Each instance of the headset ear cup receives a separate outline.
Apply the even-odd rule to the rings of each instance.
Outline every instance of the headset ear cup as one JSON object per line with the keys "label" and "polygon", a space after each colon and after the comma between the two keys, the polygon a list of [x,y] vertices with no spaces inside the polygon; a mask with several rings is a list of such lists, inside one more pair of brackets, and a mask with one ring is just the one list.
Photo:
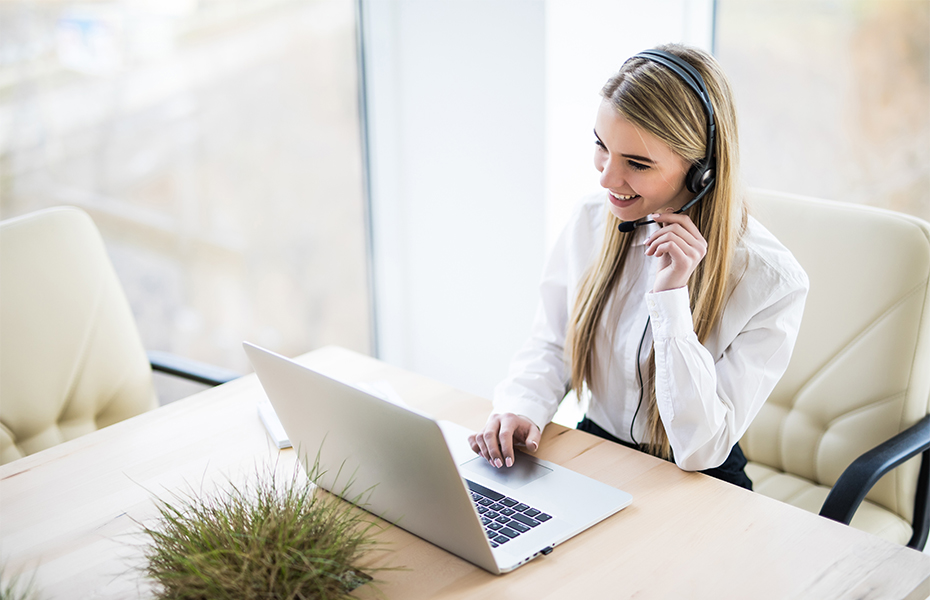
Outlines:
{"label": "headset ear cup", "polygon": [[707,187],[714,178],[713,168],[702,164],[698,164],[691,167],[686,175],[685,180],[686,186],[689,191],[693,193],[697,193]]}
{"label": "headset ear cup", "polygon": [[697,193],[703,188],[702,181],[705,171],[702,165],[693,165],[686,174],[685,181],[687,189],[692,193]]}
{"label": "headset ear cup", "polygon": [[709,167],[704,169],[700,181],[700,185],[702,189],[712,184],[715,180],[715,173],[713,168]]}

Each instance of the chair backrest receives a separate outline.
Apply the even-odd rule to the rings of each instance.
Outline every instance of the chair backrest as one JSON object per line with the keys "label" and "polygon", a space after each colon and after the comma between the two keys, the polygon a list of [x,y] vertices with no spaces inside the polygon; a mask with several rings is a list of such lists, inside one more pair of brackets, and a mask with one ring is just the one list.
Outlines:
{"label": "chair backrest", "polygon": [[75,208],[64,207],[45,210],[0,222],[0,463],[5,463],[135,415],[157,406],[151,371],[130,308],[95,225],[87,214]]}
{"label": "chair backrest", "polygon": [[[790,249],[808,274],[811,286],[796,347],[786,373],[740,443],[749,459],[826,486],[832,486],[846,467],[861,454],[917,422],[930,412],[930,223],[892,211],[758,190],[751,192],[751,212]],[[913,513],[919,456],[883,477],[866,497],[910,521]]]}

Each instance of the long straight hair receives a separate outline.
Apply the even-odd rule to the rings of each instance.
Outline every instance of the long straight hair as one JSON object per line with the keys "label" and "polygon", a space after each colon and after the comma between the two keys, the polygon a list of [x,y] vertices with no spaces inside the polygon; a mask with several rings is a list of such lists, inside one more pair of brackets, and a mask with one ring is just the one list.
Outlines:
{"label": "long straight hair", "polygon": [[[715,164],[716,185],[701,201],[687,212],[708,243],[707,253],[687,282],[695,332],[702,343],[707,339],[720,317],[726,302],[728,277],[735,247],[746,226],[746,211],[738,185],[738,137],[735,107],[729,83],[716,60],[704,51],[676,44],[657,47],[687,61],[701,74],[707,87],[716,121]],[[647,59],[633,57],[603,87],[601,94],[626,120],[663,141],[677,154],[693,165],[706,157],[706,114],[694,91],[667,67]],[[578,393],[593,382],[596,359],[596,333],[609,298],[619,282],[635,233],[618,232],[619,219],[606,210],[607,214],[604,240],[598,255],[583,276],[569,320],[565,350],[571,365],[572,386]],[[642,447],[648,452],[667,459],[671,459],[671,448],[655,402],[655,350],[649,356],[647,374],[642,382],[646,399],[647,435]]]}

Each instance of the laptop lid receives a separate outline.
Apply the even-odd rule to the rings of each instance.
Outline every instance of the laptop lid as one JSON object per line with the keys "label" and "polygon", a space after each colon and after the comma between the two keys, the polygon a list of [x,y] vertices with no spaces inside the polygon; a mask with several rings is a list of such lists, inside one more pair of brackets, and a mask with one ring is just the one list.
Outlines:
{"label": "laptop lid", "polygon": [[[387,402],[267,350],[245,343],[245,350],[268,397],[306,469],[317,459],[324,473],[318,484],[352,502],[361,496],[363,508],[493,573],[507,572],[630,503],[631,497],[623,492],[569,471],[571,475],[606,489],[594,494],[592,515],[564,520],[559,515],[518,542],[492,549],[457,462],[469,465],[462,473],[483,485],[494,486],[507,477],[485,469],[472,453],[463,455],[462,445],[467,429],[445,426],[448,443],[438,422],[417,410]],[[531,486],[517,477],[518,470],[513,470],[514,481],[520,488],[565,489],[547,474],[563,468],[538,460],[545,477],[536,476]],[[563,502],[568,506],[586,503],[583,497]],[[502,493],[521,491],[504,487]],[[449,445],[455,447],[455,459]]]}

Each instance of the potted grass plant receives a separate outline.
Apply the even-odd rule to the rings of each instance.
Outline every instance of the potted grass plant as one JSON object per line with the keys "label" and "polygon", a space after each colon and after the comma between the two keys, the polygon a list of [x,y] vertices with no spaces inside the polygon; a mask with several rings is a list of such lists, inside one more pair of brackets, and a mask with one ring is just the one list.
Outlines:
{"label": "potted grass plant", "polygon": [[[155,597],[160,600],[228,599],[232,600],[313,599],[326,600],[347,597],[352,590],[371,581],[372,577],[357,566],[362,557],[379,546],[374,539],[375,526],[371,515],[315,486],[321,474],[317,463],[305,478],[298,468],[282,484],[273,467],[257,471],[253,481],[241,486],[229,482],[211,494],[173,494],[172,500],[156,499],[159,516],[154,524],[142,526],[147,543],[145,573],[154,583]],[[362,498],[355,498],[352,503],[361,503]],[[366,568],[369,573],[380,569]]]}
{"label": "potted grass plant", "polygon": [[24,582],[21,580],[20,576],[16,575],[8,578],[5,572],[5,567],[0,567],[0,600],[35,600],[37,596],[34,579]]}

